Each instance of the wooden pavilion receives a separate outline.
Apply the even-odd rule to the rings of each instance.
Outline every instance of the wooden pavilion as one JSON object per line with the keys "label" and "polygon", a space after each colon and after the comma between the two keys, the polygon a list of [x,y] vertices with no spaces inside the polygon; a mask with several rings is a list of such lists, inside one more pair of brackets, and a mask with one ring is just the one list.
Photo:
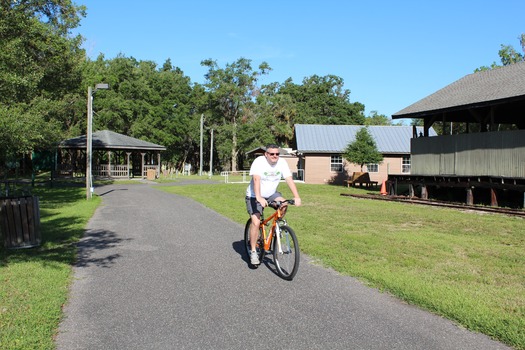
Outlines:
{"label": "wooden pavilion", "polygon": [[[466,204],[488,204],[494,206],[507,205],[525,208],[525,61],[511,65],[470,74],[392,115],[392,119],[410,118],[424,120],[424,132],[421,136],[414,133],[411,143],[412,170],[410,175],[389,175],[390,188],[395,192],[398,184],[408,184],[411,197],[418,186],[421,198],[427,198],[444,189],[448,196],[454,191],[466,193]],[[436,122],[443,122],[443,135],[429,138],[428,130]],[[463,127],[454,129],[462,132],[453,132],[452,126],[459,124]]]}
{"label": "wooden pavilion", "polygon": [[[92,135],[92,149],[93,153],[92,164],[92,174],[96,177],[121,178],[128,178],[135,177],[146,178],[149,170],[154,170],[157,177],[160,173],[161,158],[160,153],[167,149],[163,146],[141,140],[114,132],[107,130],[94,132]],[[56,176],[85,176],[86,170],[86,134],[78,137],[62,141],[58,146],[57,153],[57,161]]]}

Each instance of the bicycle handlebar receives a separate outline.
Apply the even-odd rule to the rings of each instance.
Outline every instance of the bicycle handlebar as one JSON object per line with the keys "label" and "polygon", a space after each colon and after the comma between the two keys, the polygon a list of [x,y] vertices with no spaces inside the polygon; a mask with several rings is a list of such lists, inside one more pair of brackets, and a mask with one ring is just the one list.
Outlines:
{"label": "bicycle handlebar", "polygon": [[287,203],[293,205],[295,204],[295,201],[292,199],[287,199],[283,201],[276,201],[268,202],[268,206],[269,206],[275,209],[280,208],[282,204]]}

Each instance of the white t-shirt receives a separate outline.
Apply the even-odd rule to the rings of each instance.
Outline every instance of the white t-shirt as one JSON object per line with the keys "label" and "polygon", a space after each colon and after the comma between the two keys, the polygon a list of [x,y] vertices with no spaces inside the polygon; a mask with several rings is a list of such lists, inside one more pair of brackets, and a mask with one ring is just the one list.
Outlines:
{"label": "white t-shirt", "polygon": [[[262,197],[267,198],[274,194],[276,191],[280,180],[292,176],[291,172],[287,163],[284,159],[280,158],[274,166],[271,166],[264,155],[256,158],[252,164],[250,170],[249,176],[258,175],[261,177],[260,190]],[[253,176],[246,191],[246,197],[256,197],[253,188]]]}

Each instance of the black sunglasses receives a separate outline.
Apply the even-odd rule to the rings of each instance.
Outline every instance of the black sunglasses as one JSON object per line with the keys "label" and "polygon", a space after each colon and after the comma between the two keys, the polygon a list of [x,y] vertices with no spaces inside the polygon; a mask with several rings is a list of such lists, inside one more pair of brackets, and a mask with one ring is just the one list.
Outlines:
{"label": "black sunglasses", "polygon": [[277,153],[272,153],[266,152],[271,156],[278,156],[281,154]]}

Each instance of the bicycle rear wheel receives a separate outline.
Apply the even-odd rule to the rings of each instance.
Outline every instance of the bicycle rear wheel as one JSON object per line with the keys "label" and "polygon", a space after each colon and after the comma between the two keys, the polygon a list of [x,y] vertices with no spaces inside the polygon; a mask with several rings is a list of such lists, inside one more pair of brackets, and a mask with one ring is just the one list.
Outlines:
{"label": "bicycle rear wheel", "polygon": [[[280,229],[280,233],[274,236],[273,249],[273,254],[277,272],[283,279],[292,280],[298,271],[300,256],[300,252],[297,238],[295,232],[288,226],[282,226]],[[277,239],[281,244],[281,252],[279,251]]]}
{"label": "bicycle rear wheel", "polygon": [[[249,262],[250,258],[251,247],[250,240],[250,235],[251,217],[246,223],[244,233],[244,237],[246,253]],[[260,261],[262,262],[262,259],[264,251],[264,247],[262,231],[259,227],[259,231],[258,240],[256,246],[256,250]]]}

